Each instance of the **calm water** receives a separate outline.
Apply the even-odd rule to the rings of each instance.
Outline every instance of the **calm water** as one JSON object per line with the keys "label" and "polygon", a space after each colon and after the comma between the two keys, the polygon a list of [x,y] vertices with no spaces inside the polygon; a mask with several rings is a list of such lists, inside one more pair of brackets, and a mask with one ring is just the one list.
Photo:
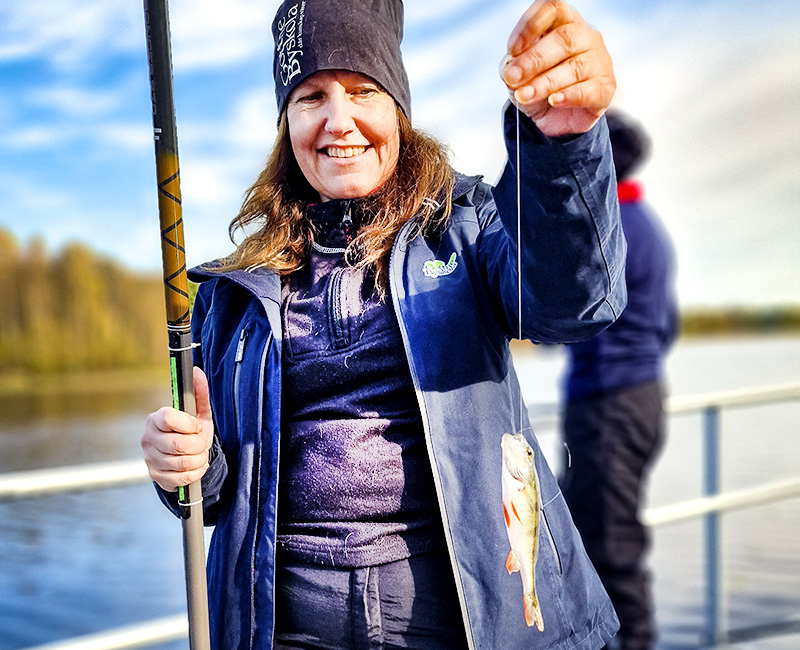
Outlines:
{"label": "calm water", "polygon": [[[174,614],[185,610],[180,524],[160,506],[150,486],[141,486],[0,504],[0,650],[12,650]],[[166,389],[131,395],[100,395],[63,399],[0,400],[0,472],[140,457],[138,441],[145,414],[168,401]],[[800,619],[800,503],[797,499],[733,513],[724,518],[724,558],[729,624],[732,629],[797,629]],[[800,337],[680,343],[668,364],[672,394],[679,395],[800,381]],[[724,412],[723,488],[736,489],[798,475],[800,402]],[[662,650],[697,647],[702,623],[703,572],[700,522],[692,522],[655,529],[652,554]],[[682,416],[671,421],[669,440],[652,478],[648,501],[656,506],[700,495],[700,421],[698,416]],[[518,366],[527,402],[556,403],[564,360],[559,348],[547,348],[520,359]],[[560,450],[556,432],[544,430],[537,432],[552,466],[558,469]],[[177,650],[188,645],[175,642],[162,650]]]}

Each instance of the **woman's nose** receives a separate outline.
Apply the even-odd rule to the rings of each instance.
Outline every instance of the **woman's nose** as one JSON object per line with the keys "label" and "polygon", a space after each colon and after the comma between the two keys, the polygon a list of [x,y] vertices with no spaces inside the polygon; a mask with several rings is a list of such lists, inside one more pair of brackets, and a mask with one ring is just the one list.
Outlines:
{"label": "woman's nose", "polygon": [[344,93],[334,93],[329,96],[327,104],[327,113],[325,127],[328,132],[338,134],[344,133],[348,132],[354,128],[354,121],[351,104]]}

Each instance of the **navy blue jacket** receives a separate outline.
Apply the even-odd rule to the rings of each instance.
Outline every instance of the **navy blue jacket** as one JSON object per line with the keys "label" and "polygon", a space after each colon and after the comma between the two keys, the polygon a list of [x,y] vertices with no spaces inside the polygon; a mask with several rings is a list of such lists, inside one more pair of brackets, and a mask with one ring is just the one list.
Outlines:
{"label": "navy blue jacket", "polygon": [[660,379],[663,372],[663,358],[678,334],[679,317],[674,292],[674,253],[668,236],[660,222],[640,197],[641,190],[637,184],[628,181],[620,185],[620,206],[622,226],[628,245],[626,268],[627,306],[614,324],[588,341],[568,346],[569,364],[566,385],[567,399],[572,400],[598,395]]}
{"label": "navy blue jacket", "polygon": [[[522,401],[509,350],[509,341],[517,333],[517,211],[515,170],[511,162],[494,189],[476,177],[458,176],[450,225],[440,237],[408,239],[409,223],[397,236],[390,262],[390,289],[418,399],[447,542],[471,648],[599,648],[615,632],[618,620],[588,559],[557,484],[528,428],[526,434],[535,451],[543,498],[542,539],[536,581],[546,627],[543,633],[525,626],[520,576],[506,574],[505,563],[509,548],[502,511],[500,437],[519,428]],[[281,394],[280,277],[264,269],[218,273],[207,267],[192,274],[201,284],[193,312],[193,338],[201,344],[196,360],[209,377],[216,432],[210,468],[202,482],[206,523],[216,525],[207,562],[213,647],[218,650],[271,648],[274,619],[274,579]],[[606,122],[568,143],[546,143],[526,120],[521,139],[523,285],[522,294],[523,336],[538,341],[563,342],[588,338],[607,326],[625,306],[624,245],[619,219]],[[506,138],[511,160],[516,146],[511,108],[506,115]],[[174,494],[161,495],[174,510]]]}

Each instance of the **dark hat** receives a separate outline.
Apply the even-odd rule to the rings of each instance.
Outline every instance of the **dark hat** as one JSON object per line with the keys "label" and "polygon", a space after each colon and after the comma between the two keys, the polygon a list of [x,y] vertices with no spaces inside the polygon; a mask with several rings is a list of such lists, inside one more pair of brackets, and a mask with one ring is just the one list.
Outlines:
{"label": "dark hat", "polygon": [[638,166],[644,162],[650,154],[651,146],[651,140],[643,128],[630,117],[618,110],[609,109],[606,113],[608,127],[617,179],[623,180],[632,174]]}
{"label": "dark hat", "polygon": [[403,0],[284,0],[277,11],[272,27],[275,46],[273,70],[278,114],[282,113],[287,99],[292,90],[305,79],[318,71],[340,69],[364,74],[379,83],[392,97],[410,120],[410,94],[408,80],[401,56],[400,45],[403,34]]}

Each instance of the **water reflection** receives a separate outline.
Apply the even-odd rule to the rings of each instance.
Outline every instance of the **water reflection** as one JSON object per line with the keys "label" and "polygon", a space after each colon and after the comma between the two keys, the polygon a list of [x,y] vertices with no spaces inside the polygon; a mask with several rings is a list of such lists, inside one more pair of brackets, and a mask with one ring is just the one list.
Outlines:
{"label": "water reflection", "polygon": [[[149,483],[136,486],[0,503],[0,639],[0,650],[22,648],[179,613],[185,609],[180,522],[163,508]],[[143,385],[133,377],[129,387],[122,386],[53,390],[0,397],[0,473],[141,457],[139,439],[146,414],[170,401],[169,384]],[[163,647],[173,650],[187,646],[179,643]]]}
{"label": "water reflection", "polygon": [[0,472],[15,471],[134,458],[140,457],[139,439],[146,414],[169,402],[169,385],[127,390],[107,390],[39,393],[0,397]]}

